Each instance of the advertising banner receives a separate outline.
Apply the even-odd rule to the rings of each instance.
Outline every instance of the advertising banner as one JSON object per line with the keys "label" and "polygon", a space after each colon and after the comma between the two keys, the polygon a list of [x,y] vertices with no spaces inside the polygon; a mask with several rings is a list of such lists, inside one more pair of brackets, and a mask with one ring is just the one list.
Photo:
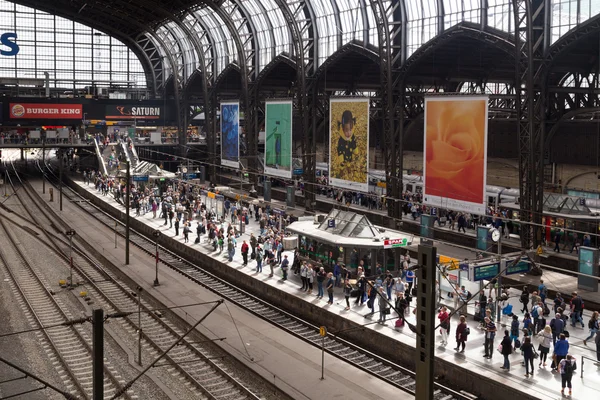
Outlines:
{"label": "advertising banner", "polygon": [[488,96],[445,96],[443,97],[429,97],[425,99],[424,171],[424,203],[436,207],[485,215],[485,190],[486,184]]}
{"label": "advertising banner", "polygon": [[265,130],[265,174],[268,175],[292,179],[292,101],[267,101],[265,105],[265,117],[266,121]]}
{"label": "advertising banner", "polygon": [[11,119],[57,119],[61,120],[68,119],[82,120],[83,116],[81,104],[55,104],[21,103],[10,103],[9,107]]}
{"label": "advertising banner", "polygon": [[239,102],[225,102],[221,103],[221,164],[228,167],[239,168]]}
{"label": "advertising banner", "polygon": [[105,119],[110,120],[136,120],[134,119],[143,120],[157,120],[162,118],[162,107],[158,106],[143,106],[121,105],[106,105]]}
{"label": "advertising banner", "polygon": [[329,173],[329,183],[333,186],[354,190],[368,192],[369,120],[369,98],[336,98],[330,100],[330,120]]}

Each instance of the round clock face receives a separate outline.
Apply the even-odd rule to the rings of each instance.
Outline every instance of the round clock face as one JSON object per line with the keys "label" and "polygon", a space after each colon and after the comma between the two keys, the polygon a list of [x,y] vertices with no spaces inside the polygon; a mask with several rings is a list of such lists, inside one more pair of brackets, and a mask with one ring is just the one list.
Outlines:
{"label": "round clock face", "polygon": [[493,241],[496,242],[500,239],[500,234],[499,230],[495,229],[493,229],[491,234],[492,238]]}

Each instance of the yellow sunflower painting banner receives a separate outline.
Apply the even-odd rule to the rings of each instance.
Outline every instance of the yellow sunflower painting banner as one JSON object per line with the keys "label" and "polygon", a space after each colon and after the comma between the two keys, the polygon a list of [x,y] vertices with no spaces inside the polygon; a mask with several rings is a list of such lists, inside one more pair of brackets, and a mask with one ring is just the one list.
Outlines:
{"label": "yellow sunflower painting banner", "polygon": [[329,180],[330,185],[353,190],[368,192],[369,126],[369,98],[331,98],[330,103],[330,115]]}
{"label": "yellow sunflower painting banner", "polygon": [[424,174],[424,203],[432,206],[485,215],[485,189],[486,185],[488,96],[441,96],[439,97],[426,97],[425,102]]}

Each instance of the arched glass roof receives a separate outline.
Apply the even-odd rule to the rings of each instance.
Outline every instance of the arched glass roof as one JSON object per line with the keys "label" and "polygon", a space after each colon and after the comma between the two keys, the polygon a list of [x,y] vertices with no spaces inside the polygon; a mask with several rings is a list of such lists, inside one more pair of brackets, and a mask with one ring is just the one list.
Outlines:
{"label": "arched glass roof", "polygon": [[195,17],[203,21],[204,23],[210,31],[215,47],[215,77],[225,69],[225,67],[237,59],[237,53],[235,50],[235,45],[231,33],[227,28],[223,20],[215,13],[211,10],[206,8],[199,8],[194,11]]}
{"label": "arched glass roof", "polygon": [[134,88],[146,88],[146,76],[142,65],[137,57],[124,43],[101,32],[76,22],[34,9],[3,0],[0,0],[0,33],[9,32],[17,32],[20,51],[17,57],[0,57],[0,77],[13,78],[29,78],[44,79],[44,72],[50,73],[50,83],[52,87],[71,89],[94,85],[101,87],[116,86]]}
{"label": "arched glass roof", "polygon": [[551,43],[555,42],[566,33],[573,28],[600,13],[600,0],[551,0],[551,21],[550,25],[551,29]]}

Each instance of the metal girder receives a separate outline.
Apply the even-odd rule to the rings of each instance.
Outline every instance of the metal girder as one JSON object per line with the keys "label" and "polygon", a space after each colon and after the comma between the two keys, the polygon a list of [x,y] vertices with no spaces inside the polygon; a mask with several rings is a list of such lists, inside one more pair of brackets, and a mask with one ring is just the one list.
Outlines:
{"label": "metal girder", "polygon": [[516,31],[515,37],[516,63],[515,85],[517,89],[516,104],[516,112],[518,123],[519,151],[520,217],[522,222],[521,237],[521,244],[524,249],[535,248],[542,240],[542,224],[543,202],[544,168],[545,94],[545,70],[544,59],[547,47],[548,32],[546,22],[548,9],[545,0],[513,0],[513,7]]}
{"label": "metal girder", "polygon": [[397,137],[395,127],[397,123],[395,107],[398,96],[394,91],[393,69],[394,49],[393,37],[390,27],[399,28],[389,23],[395,11],[394,2],[390,2],[390,7],[386,9],[382,0],[370,0],[376,23],[379,39],[381,116],[383,121],[383,133],[385,146],[384,155],[387,185],[388,211],[391,223],[390,228],[396,228],[396,220],[402,217],[401,207],[402,185],[402,167],[403,163],[402,156],[402,139]]}
{"label": "metal girder", "polygon": [[[243,31],[244,26],[251,24],[247,16],[241,13],[239,7],[234,3],[230,3],[233,8],[229,14],[220,6],[211,2],[208,6],[217,14],[221,17],[227,27],[236,46],[241,79],[241,85],[240,104],[245,111],[245,122],[247,126],[254,123],[254,112],[250,108],[251,103],[249,89],[249,81],[255,77],[256,65],[253,58],[256,52],[256,40],[253,35],[245,40],[252,42],[251,50],[247,52],[242,41],[242,35],[247,36]],[[216,148],[216,140],[209,144],[209,150],[211,155],[215,157],[215,162],[210,163],[211,168],[210,175],[214,182],[216,178],[216,164],[217,159]],[[254,149],[254,154],[256,154],[256,132],[252,128],[249,133],[246,129],[246,137],[249,143]],[[215,82],[211,95],[213,110],[217,107],[217,82]],[[234,12],[239,12],[243,19],[237,22],[237,26],[231,17]],[[213,129],[216,129],[216,120],[213,120]],[[249,148],[249,151],[253,150]]]}

